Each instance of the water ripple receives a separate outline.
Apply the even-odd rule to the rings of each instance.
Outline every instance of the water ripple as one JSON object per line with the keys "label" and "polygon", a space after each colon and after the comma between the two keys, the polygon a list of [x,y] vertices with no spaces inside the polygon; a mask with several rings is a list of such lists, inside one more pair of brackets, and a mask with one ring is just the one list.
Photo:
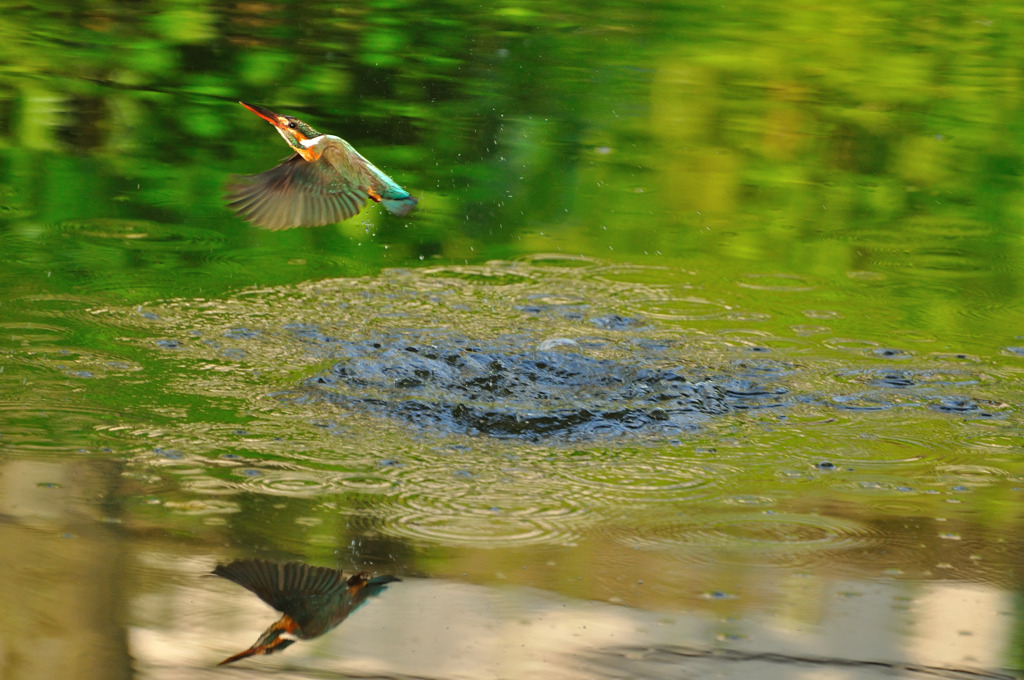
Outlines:
{"label": "water ripple", "polygon": [[483,547],[512,544],[545,543],[569,544],[575,542],[578,528],[589,511],[579,502],[564,496],[556,498],[521,494],[515,488],[502,493],[500,489],[476,488],[463,490],[448,495],[424,493],[419,490],[399,494],[391,511],[389,530],[401,536],[446,544],[472,544]]}
{"label": "water ripple", "polygon": [[687,561],[709,562],[768,563],[779,566],[801,567],[830,562],[836,551],[865,550],[880,547],[887,538],[876,527],[853,519],[826,515],[765,511],[757,513],[714,513],[701,516],[697,519],[682,519],[629,527],[619,536],[619,540],[639,548],[684,548],[673,552]]}
{"label": "water ripple", "polygon": [[76,239],[101,243],[116,243],[116,247],[122,249],[145,250],[165,250],[172,246],[175,252],[199,251],[207,251],[224,243],[225,239],[223,234],[215,230],[179,224],[163,224],[151,221],[107,218],[68,220],[55,224],[56,230],[73,234]]}
{"label": "water ripple", "polygon": [[710,300],[696,296],[686,296],[647,301],[637,305],[637,311],[650,318],[665,321],[705,321],[735,318],[738,313],[733,307],[726,303]]}
{"label": "water ripple", "polygon": [[558,478],[576,493],[600,496],[606,503],[676,501],[685,498],[700,498],[712,493],[720,480],[738,472],[738,468],[723,464],[710,464],[667,457],[653,456],[649,454],[639,459],[616,456],[612,459],[581,461],[572,466],[564,466],[558,470]]}

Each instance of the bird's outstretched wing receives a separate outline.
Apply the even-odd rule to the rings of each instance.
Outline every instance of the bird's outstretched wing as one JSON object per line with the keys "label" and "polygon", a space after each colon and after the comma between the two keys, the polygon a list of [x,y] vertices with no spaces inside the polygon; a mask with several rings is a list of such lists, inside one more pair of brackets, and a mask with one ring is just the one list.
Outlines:
{"label": "bird's outstretched wing", "polygon": [[302,226],[317,226],[339,222],[354,216],[359,212],[369,196],[365,189],[356,186],[337,174],[323,159],[309,162],[297,153],[280,164],[260,174],[233,177],[228,186],[227,200],[229,206],[239,215],[259,227],[276,230]]}
{"label": "bird's outstretched wing", "polygon": [[322,621],[326,612],[331,612],[327,618],[335,625],[370,596],[378,592],[388,583],[399,580],[389,575],[372,578],[361,572],[345,580],[341,571],[297,562],[279,563],[262,560],[239,560],[226,565],[218,565],[212,573],[228,579],[251,591],[272,607],[291,617],[300,628],[308,629],[310,623],[316,620]]}

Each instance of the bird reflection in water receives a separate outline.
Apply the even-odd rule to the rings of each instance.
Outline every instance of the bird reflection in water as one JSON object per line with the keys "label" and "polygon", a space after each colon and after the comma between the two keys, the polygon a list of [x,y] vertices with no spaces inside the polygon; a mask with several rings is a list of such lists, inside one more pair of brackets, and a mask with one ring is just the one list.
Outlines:
{"label": "bird reflection in water", "polygon": [[388,584],[400,580],[391,574],[372,577],[363,571],[345,579],[341,571],[296,562],[278,563],[261,560],[239,560],[226,565],[218,565],[212,573],[230,580],[253,592],[269,605],[284,615],[270,626],[250,648],[221,661],[218,665],[225,665],[253,655],[268,654],[282,650],[297,640],[315,638],[334,628],[370,597],[378,593]]}

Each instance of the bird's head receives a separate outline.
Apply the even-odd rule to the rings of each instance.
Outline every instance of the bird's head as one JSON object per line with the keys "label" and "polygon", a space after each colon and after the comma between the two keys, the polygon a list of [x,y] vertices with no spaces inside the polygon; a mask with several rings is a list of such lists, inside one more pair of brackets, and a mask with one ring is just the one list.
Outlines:
{"label": "bird's head", "polygon": [[301,155],[307,160],[312,161],[319,157],[310,141],[323,136],[322,134],[295,117],[277,114],[265,108],[244,102],[238,102],[243,106],[273,125],[293,150]]}

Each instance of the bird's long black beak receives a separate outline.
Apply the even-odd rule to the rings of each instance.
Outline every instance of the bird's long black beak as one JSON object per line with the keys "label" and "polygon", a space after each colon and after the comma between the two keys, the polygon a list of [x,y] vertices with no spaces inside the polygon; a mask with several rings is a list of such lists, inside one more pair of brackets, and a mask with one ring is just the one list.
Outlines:
{"label": "bird's long black beak", "polygon": [[282,650],[295,642],[295,639],[277,637],[272,643],[265,645],[257,644],[250,648],[232,656],[218,663],[218,666],[226,665],[250,656],[262,654],[268,654]]}
{"label": "bird's long black beak", "polygon": [[218,666],[225,665],[250,656],[262,654],[270,654],[284,649],[296,641],[293,631],[295,627],[294,621],[286,615],[270,626],[251,647],[220,662]]}
{"label": "bird's long black beak", "polygon": [[282,117],[270,110],[256,105],[240,101],[240,104],[265,120],[276,126],[280,125],[279,120]]}

